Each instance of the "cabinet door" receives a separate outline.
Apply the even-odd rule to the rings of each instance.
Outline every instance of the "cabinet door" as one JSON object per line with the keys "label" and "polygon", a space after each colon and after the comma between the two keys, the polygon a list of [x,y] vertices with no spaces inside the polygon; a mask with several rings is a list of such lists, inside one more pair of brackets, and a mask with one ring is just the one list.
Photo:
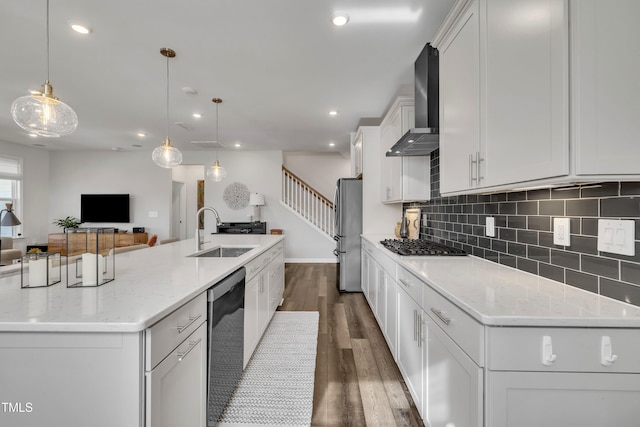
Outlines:
{"label": "cabinet door", "polygon": [[258,342],[269,322],[271,317],[270,309],[269,292],[268,282],[269,274],[269,269],[265,269],[259,274],[260,280],[258,287],[258,328],[257,326],[258,334]]}
{"label": "cabinet door", "polygon": [[389,347],[395,360],[397,355],[396,351],[397,327],[397,291],[396,287],[397,285],[393,277],[386,273],[386,314],[385,319],[386,319],[384,331],[386,340]]}
{"label": "cabinet door", "polygon": [[427,360],[427,366],[425,370],[425,419],[431,427],[446,427],[454,425],[458,427],[473,427],[482,425],[483,385],[483,370],[475,364],[428,316],[424,316],[425,321]]}
{"label": "cabinet door", "polygon": [[243,366],[245,369],[257,344],[259,335],[258,326],[258,297],[260,284],[262,280],[260,275],[254,277],[245,284],[245,299],[244,322],[244,349]]}
{"label": "cabinet door", "polygon": [[640,155],[640,145],[637,138],[640,133],[640,122],[637,115],[640,110],[640,54],[637,49],[640,36],[640,28],[637,24],[637,18],[640,14],[640,3],[636,0],[610,0],[605,2],[593,0],[580,0],[571,3],[572,80],[572,137],[576,152],[576,173],[581,175],[616,174],[639,174],[638,159]]}
{"label": "cabinet door", "polygon": [[376,296],[375,315],[378,321],[381,330],[384,331],[386,322],[386,288],[387,276],[385,272],[381,266],[377,263],[377,279],[376,288],[377,286]]}
{"label": "cabinet door", "polygon": [[146,427],[204,427],[206,423],[206,382],[207,340],[206,336],[207,326],[205,322],[174,351],[149,373],[147,373],[146,422]]}
{"label": "cabinet door", "polygon": [[439,83],[440,103],[439,109],[440,123],[440,192],[445,193],[466,190],[477,186],[477,164],[472,162],[477,160],[480,149],[480,41],[478,6],[478,0],[471,2],[461,18],[439,47],[440,79]]}
{"label": "cabinet door", "polygon": [[358,132],[352,144],[352,158],[353,176],[356,177],[360,176],[362,174],[363,166],[363,134],[360,132]]}
{"label": "cabinet door", "polygon": [[487,376],[487,425],[494,427],[511,427],[570,426],[591,427],[614,426],[637,426],[640,415],[638,404],[640,400],[640,374],[571,373],[525,372],[489,372]]}
{"label": "cabinet door", "polygon": [[483,108],[485,128],[481,143],[484,147],[484,155],[480,164],[480,186],[499,185],[565,175],[569,172],[568,152],[568,18],[565,0],[481,0],[481,36],[486,39],[480,43],[485,46],[481,59],[481,73],[484,77],[482,86],[485,90]]}
{"label": "cabinet door", "polygon": [[430,156],[411,156],[409,157],[402,157],[402,197],[403,201],[422,201],[430,199]]}
{"label": "cabinet door", "polygon": [[361,251],[361,287],[364,295],[367,300],[369,299],[369,263],[371,262],[371,258],[364,245],[363,244]]}
{"label": "cabinet door", "polygon": [[381,163],[380,167],[381,179],[381,202],[386,203],[399,202],[402,198],[402,157],[386,157],[386,153],[389,148],[398,141],[402,134],[402,120],[401,107],[391,111],[389,117],[381,128]]}
{"label": "cabinet door", "polygon": [[420,324],[423,314],[421,309],[418,305],[402,288],[398,286],[398,334],[397,363],[418,410],[422,416],[424,416],[423,393],[423,363],[424,359],[422,338],[419,332]]}

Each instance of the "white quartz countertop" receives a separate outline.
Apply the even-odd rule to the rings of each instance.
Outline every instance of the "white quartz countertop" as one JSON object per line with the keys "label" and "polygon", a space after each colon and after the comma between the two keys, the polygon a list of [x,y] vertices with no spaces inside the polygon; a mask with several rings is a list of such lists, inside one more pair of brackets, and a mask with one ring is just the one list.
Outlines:
{"label": "white quartz countertop", "polygon": [[439,293],[484,325],[497,326],[594,327],[640,327],[640,307],[635,306],[602,296],[568,285],[472,256],[431,257],[427,256],[402,256],[394,254],[379,244],[380,240],[393,237],[386,235],[363,235],[363,237],[381,251],[384,256],[388,256],[422,280]]}
{"label": "white quartz countertop", "polygon": [[219,245],[240,246],[255,246],[255,248],[238,257],[213,258],[209,257],[187,257],[195,252],[195,240],[191,239],[115,255],[115,280],[98,287],[67,288],[63,267],[63,279],[60,283],[44,288],[21,288],[19,269],[16,275],[0,277],[0,331],[35,331],[84,332],[136,332],[145,329],[206,290],[214,284],[282,240],[284,236],[274,235],[212,235],[205,238],[203,249],[211,248]]}

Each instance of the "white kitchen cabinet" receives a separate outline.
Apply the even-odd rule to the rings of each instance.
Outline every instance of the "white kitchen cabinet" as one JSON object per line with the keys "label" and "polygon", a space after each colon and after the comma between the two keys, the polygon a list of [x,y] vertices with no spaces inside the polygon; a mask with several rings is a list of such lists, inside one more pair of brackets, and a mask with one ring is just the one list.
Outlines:
{"label": "white kitchen cabinet", "polygon": [[361,285],[362,291],[368,303],[369,299],[369,265],[371,261],[371,256],[370,254],[371,250],[368,243],[363,240],[361,244]]}
{"label": "white kitchen cabinet", "polygon": [[410,296],[402,285],[398,285],[397,290],[398,312],[397,363],[416,406],[423,419],[425,418],[424,407],[424,374],[425,354],[424,350],[423,319],[424,314],[418,303]]}
{"label": "white kitchen cabinet", "polygon": [[165,426],[197,426],[204,427],[206,423],[207,325],[207,296],[205,292],[161,320],[146,330],[144,335],[146,349],[145,355],[146,403],[146,427]]}
{"label": "white kitchen cabinet", "polygon": [[638,177],[639,170],[637,160],[640,155],[640,145],[637,138],[640,133],[640,122],[637,115],[640,110],[640,55],[637,50],[640,33],[636,18],[640,15],[640,2],[633,0],[612,0],[605,2],[593,0],[580,0],[570,2],[571,22],[571,77],[572,141],[576,151],[575,166],[577,175],[607,175],[603,179],[613,179],[612,175],[624,179]]}
{"label": "white kitchen cabinet", "polygon": [[195,426],[206,427],[206,391],[207,369],[206,365],[207,357],[207,326],[205,322],[151,371],[146,374],[147,391],[146,412],[146,427]]}
{"label": "white kitchen cabinet", "polygon": [[258,315],[259,309],[258,305],[259,297],[259,288],[262,282],[262,277],[258,275],[245,283],[245,297],[244,320],[244,328],[243,369],[246,367],[258,342]]}
{"label": "white kitchen cabinet", "polygon": [[385,273],[385,283],[386,297],[385,295],[386,304],[385,323],[383,332],[390,350],[395,360],[397,356],[397,315],[398,317],[397,308],[397,284],[394,276],[386,272]]}
{"label": "white kitchen cabinet", "polygon": [[475,0],[466,4],[458,19],[454,23],[450,23],[450,29],[437,47],[439,51],[439,96],[440,148],[440,193],[446,193],[466,190],[478,186],[478,159],[483,159],[485,154],[480,144],[480,56],[479,1]]}
{"label": "white kitchen cabinet", "polygon": [[476,0],[469,2],[459,2],[456,18],[445,25],[446,34],[439,37],[436,44],[440,53],[440,123],[441,127],[440,152],[440,191],[445,194],[565,175],[569,172],[568,113],[567,8],[564,0]]}
{"label": "white kitchen cabinet", "polygon": [[573,425],[592,427],[607,425],[637,425],[640,414],[637,404],[640,400],[640,331],[627,329],[581,328],[513,328],[488,328],[487,391],[487,425],[502,427],[512,426]]}
{"label": "white kitchen cabinet", "polygon": [[243,365],[245,368],[276,310],[281,301],[284,290],[284,245],[280,243],[246,264],[244,327],[244,356]]}
{"label": "white kitchen cabinet", "polygon": [[352,177],[361,177],[363,170],[363,144],[364,136],[361,130],[362,129],[358,129],[351,143],[350,149],[351,151],[351,159]]}
{"label": "white kitchen cabinet", "polygon": [[381,177],[381,202],[386,203],[395,203],[409,201],[430,200],[430,156],[390,157],[385,156],[387,152],[410,128],[414,127],[415,116],[414,100],[410,97],[398,97],[380,124],[381,140],[381,161],[380,165]]}
{"label": "white kitchen cabinet", "polygon": [[640,12],[640,3],[632,0],[601,2],[594,0],[459,0],[432,42],[440,51],[440,192],[447,195],[509,190],[548,185],[566,185],[581,182],[598,182],[615,180],[638,181],[640,173],[633,159],[640,155],[637,139],[640,128],[635,112],[640,110],[640,97],[632,95],[640,92],[640,55],[629,53],[637,51],[636,40],[640,38],[640,29],[633,20]]}

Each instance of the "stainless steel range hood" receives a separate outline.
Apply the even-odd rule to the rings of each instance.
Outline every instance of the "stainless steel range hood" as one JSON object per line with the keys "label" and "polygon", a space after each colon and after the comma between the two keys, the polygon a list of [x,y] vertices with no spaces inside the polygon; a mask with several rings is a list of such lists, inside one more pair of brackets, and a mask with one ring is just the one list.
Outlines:
{"label": "stainless steel range hood", "polygon": [[395,144],[387,151],[386,156],[419,156],[428,155],[439,147],[439,114],[438,110],[439,96],[438,84],[439,78],[439,65],[438,50],[427,44],[417,59],[414,66],[415,74],[415,128],[411,129]]}

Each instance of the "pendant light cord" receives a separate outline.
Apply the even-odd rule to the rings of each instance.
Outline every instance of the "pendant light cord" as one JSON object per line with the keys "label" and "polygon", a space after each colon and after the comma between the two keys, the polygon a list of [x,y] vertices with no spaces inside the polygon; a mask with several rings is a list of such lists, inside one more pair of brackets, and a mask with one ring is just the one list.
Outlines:
{"label": "pendant light cord", "polygon": [[218,125],[219,121],[218,116],[218,111],[219,103],[216,103],[216,159],[218,162],[219,158],[219,145],[220,147],[219,136]]}
{"label": "pendant light cord", "polygon": [[46,3],[46,50],[47,72],[47,82],[49,82],[49,78],[50,66],[49,52],[50,48],[49,27],[49,0],[47,0]]}
{"label": "pendant light cord", "polygon": [[169,56],[167,56],[166,59],[166,73],[167,77],[166,82],[166,114],[167,122],[166,120],[167,132],[167,139],[169,139]]}

